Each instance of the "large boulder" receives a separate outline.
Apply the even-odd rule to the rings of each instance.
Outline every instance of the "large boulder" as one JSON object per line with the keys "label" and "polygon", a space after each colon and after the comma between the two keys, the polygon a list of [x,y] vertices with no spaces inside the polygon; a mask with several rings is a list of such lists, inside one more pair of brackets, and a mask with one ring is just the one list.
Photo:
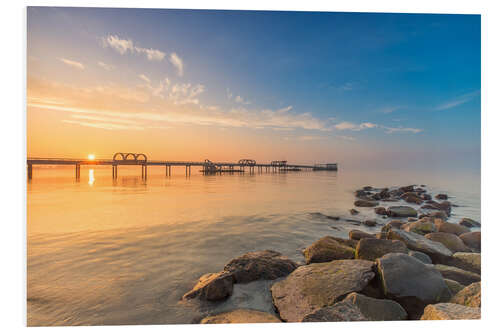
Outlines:
{"label": "large boulder", "polygon": [[436,231],[436,227],[433,222],[418,220],[420,221],[411,222],[406,224],[402,229],[408,232],[413,232],[421,235],[425,235]]}
{"label": "large boulder", "polygon": [[361,313],[360,309],[350,302],[340,302],[330,306],[324,307],[306,315],[302,320],[302,322],[335,322],[358,321],[367,321],[368,319]]}
{"label": "large boulder", "polygon": [[422,252],[410,250],[407,254],[417,259],[426,264],[432,264],[432,259],[426,254]]}
{"label": "large boulder", "polygon": [[407,253],[408,251],[406,246],[403,242],[396,240],[380,239],[372,238],[374,239],[366,238],[367,239],[362,239],[358,242],[355,253],[355,259],[373,260],[372,261],[383,256],[388,253]]}
{"label": "large boulder", "polygon": [[423,310],[426,305],[448,300],[451,296],[451,293],[438,270],[431,265],[427,265],[416,259],[406,254],[398,253],[390,253],[376,260],[378,270],[379,280],[381,281],[385,296],[396,301],[403,306],[409,315],[410,319],[414,319],[419,318]]}
{"label": "large boulder", "polygon": [[452,303],[441,303],[437,304],[428,305],[425,309],[423,315],[421,316],[421,320],[462,320],[481,319],[481,315],[480,308],[474,308]]}
{"label": "large boulder", "polygon": [[378,202],[370,200],[366,200],[360,199],[355,201],[354,204],[357,207],[374,207],[378,206]]}
{"label": "large boulder", "polygon": [[387,211],[386,211],[385,207],[379,206],[380,207],[375,207],[374,210],[377,215],[387,215]]}
{"label": "large boulder", "polygon": [[387,210],[387,215],[391,217],[415,217],[418,215],[416,210],[414,208],[407,206],[390,206]]}
{"label": "large boulder", "polygon": [[352,240],[359,240],[365,238],[375,238],[375,236],[374,234],[366,233],[366,232],[354,229],[349,231],[349,238]]}
{"label": "large boulder", "polygon": [[477,227],[481,227],[481,224],[478,222],[472,219],[468,218],[462,218],[459,224],[465,227],[472,228]]}
{"label": "large boulder", "polygon": [[217,273],[209,273],[204,275],[200,277],[198,281],[191,291],[183,295],[183,299],[188,299],[197,298],[202,300],[215,301],[223,300],[231,295],[233,290],[233,279],[232,275],[226,272],[221,272]]}
{"label": "large boulder", "polygon": [[350,293],[344,300],[344,302],[352,302],[369,321],[386,321],[403,320],[407,319],[407,313],[399,303],[386,299],[379,299],[370,297],[357,293]]}
{"label": "large boulder", "polygon": [[364,260],[338,260],[333,262],[313,264],[299,267],[285,279],[273,284],[271,290],[273,301],[282,319],[289,322],[299,322],[307,315],[312,313],[326,306],[330,306],[339,301],[346,295],[352,292],[358,292],[364,289],[375,276],[373,262]]}
{"label": "large boulder", "polygon": [[453,266],[469,271],[479,274],[481,274],[481,253],[470,253],[458,252],[453,254],[453,256],[447,260],[444,264],[451,266]]}
{"label": "large boulder", "polygon": [[325,236],[315,242],[304,250],[304,255],[306,260],[306,264],[315,263],[328,262],[333,260],[346,259],[354,259],[355,252],[353,248],[344,245],[340,243],[333,238],[329,236]]}
{"label": "large boulder", "polygon": [[459,236],[470,231],[468,228],[455,223],[445,222],[440,219],[436,219],[435,222],[437,230],[437,232],[450,233]]}
{"label": "large boulder", "polygon": [[473,307],[481,307],[481,282],[473,283],[459,291],[449,302],[466,306]]}
{"label": "large boulder", "polygon": [[286,276],[296,269],[299,265],[286,257],[275,251],[269,250],[264,251],[250,252],[232,260],[224,267],[224,270],[230,273],[233,277],[235,283],[245,283],[257,280],[273,280],[277,278]]}
{"label": "large boulder", "polygon": [[249,309],[237,309],[235,310],[206,317],[201,320],[201,324],[219,324],[250,323],[280,323],[281,321],[275,316],[271,314],[266,312]]}
{"label": "large boulder", "polygon": [[466,287],[464,286],[458,282],[448,279],[444,279],[444,280],[451,292],[452,296],[456,295],[459,292]]}
{"label": "large boulder", "polygon": [[461,234],[460,237],[465,244],[470,248],[480,251],[481,251],[481,234],[480,230],[475,232],[470,232]]}
{"label": "large boulder", "polygon": [[456,267],[439,264],[433,266],[438,270],[444,278],[450,279],[456,281],[465,286],[467,286],[475,282],[481,281],[481,276],[475,273],[460,269]]}
{"label": "large boulder", "polygon": [[425,253],[436,263],[443,262],[453,254],[450,250],[440,243],[428,239],[418,234],[410,232],[407,232],[403,230],[391,229],[387,234],[387,238],[390,239],[399,240],[405,243],[408,249]]}
{"label": "large boulder", "polygon": [[426,238],[431,240],[437,242],[441,243],[454,253],[457,252],[470,252],[470,250],[463,242],[459,237],[454,234],[439,232],[430,233],[425,235]]}

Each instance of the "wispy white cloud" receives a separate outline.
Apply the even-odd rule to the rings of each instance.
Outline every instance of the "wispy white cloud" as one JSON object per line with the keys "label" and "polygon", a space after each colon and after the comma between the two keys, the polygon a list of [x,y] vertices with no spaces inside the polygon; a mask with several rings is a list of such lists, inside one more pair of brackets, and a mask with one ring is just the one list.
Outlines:
{"label": "wispy white cloud", "polygon": [[170,61],[176,68],[179,76],[183,76],[184,71],[184,67],[183,60],[175,53],[171,53],[169,59]]}
{"label": "wispy white cloud", "polygon": [[423,131],[422,129],[413,128],[403,127],[396,127],[398,128],[390,127],[382,126],[382,127],[385,131],[385,133],[389,134],[401,132],[406,132],[415,133],[413,134],[419,133]]}
{"label": "wispy white cloud", "polygon": [[114,66],[107,64],[103,62],[99,61],[97,64],[104,69],[108,71],[112,70],[114,67]]}
{"label": "wispy white cloud", "polygon": [[80,70],[83,70],[85,68],[83,64],[79,62],[63,58],[59,58],[59,60],[63,62],[65,64],[72,67],[76,68]]}
{"label": "wispy white cloud", "polygon": [[392,113],[401,109],[401,107],[399,106],[387,106],[389,107],[385,107],[380,110],[381,113],[388,114]]}
{"label": "wispy white cloud", "polygon": [[141,54],[145,55],[148,60],[153,61],[160,61],[164,59],[166,54],[160,50],[149,48],[137,47],[131,39],[123,39],[116,35],[108,35],[108,36],[101,38],[101,44],[105,47],[109,47],[113,49],[122,55],[129,53],[134,53]]}
{"label": "wispy white cloud", "polygon": [[359,131],[361,130],[374,128],[378,127],[378,125],[373,123],[368,122],[364,122],[360,124],[356,124],[349,122],[343,122],[339,123],[334,126],[337,130],[344,130]]}
{"label": "wispy white cloud", "polygon": [[450,109],[455,107],[466,103],[472,100],[472,99],[480,94],[480,91],[473,91],[475,92],[468,93],[460,96],[454,99],[444,103],[436,107],[435,110],[440,111]]}
{"label": "wispy white cloud", "polygon": [[140,74],[139,77],[141,79],[147,83],[150,84],[151,82],[151,80],[144,74]]}

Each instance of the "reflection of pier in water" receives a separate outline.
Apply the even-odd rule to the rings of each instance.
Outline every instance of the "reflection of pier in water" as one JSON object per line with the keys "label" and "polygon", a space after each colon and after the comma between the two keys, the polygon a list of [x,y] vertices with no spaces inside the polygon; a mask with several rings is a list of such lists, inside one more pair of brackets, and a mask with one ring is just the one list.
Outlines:
{"label": "reflection of pier in water", "polygon": [[207,159],[203,162],[189,161],[168,161],[148,160],[146,155],[141,153],[115,153],[112,159],[80,159],[58,158],[27,158],[27,170],[28,180],[31,180],[33,176],[33,165],[75,165],[75,175],[76,179],[80,179],[80,165],[108,165],[112,166],[112,176],[115,180],[118,176],[118,166],[124,165],[127,166],[134,165],[141,166],[142,178],[147,179],[147,166],[164,166],[165,170],[166,176],[171,176],[171,167],[184,167],[186,176],[191,175],[191,166],[202,167],[200,171],[206,174],[231,173],[239,173],[247,171],[251,173],[258,172],[282,172],[311,170],[316,171],[318,170],[337,171],[337,164],[330,164],[302,165],[290,164],[286,161],[273,161],[269,163],[258,163],[254,160],[248,159],[242,159],[237,162],[213,162]]}

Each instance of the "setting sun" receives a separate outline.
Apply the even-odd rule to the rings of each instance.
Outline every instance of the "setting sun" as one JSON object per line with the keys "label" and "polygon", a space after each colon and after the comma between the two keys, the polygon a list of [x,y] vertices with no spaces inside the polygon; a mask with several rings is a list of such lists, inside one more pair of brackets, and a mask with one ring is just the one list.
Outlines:
{"label": "setting sun", "polygon": [[95,159],[95,155],[93,154],[89,154],[88,156],[88,160],[94,160]]}

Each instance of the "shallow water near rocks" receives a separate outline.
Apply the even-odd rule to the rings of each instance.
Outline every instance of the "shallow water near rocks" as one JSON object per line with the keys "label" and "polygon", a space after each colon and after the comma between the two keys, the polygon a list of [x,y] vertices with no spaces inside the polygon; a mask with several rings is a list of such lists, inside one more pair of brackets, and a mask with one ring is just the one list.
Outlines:
{"label": "shallow water near rocks", "polygon": [[[225,302],[209,303],[179,301],[183,294],[190,290],[200,276],[206,273],[220,271],[229,260],[250,251],[269,249],[278,251],[298,262],[304,262],[301,250],[324,235],[346,237],[352,228],[375,233],[380,227],[366,227],[348,219],[360,221],[374,217],[381,225],[389,221],[375,215],[372,208],[356,208],[361,214],[352,217],[348,212],[353,206],[355,190],[366,185],[378,187],[424,184],[431,194],[447,193],[455,206],[449,221],[457,222],[464,216],[480,221],[480,174],[451,172],[438,173],[353,171],[234,174],[203,176],[193,168],[190,177],[186,177],[182,168],[176,169],[171,177],[166,177],[164,168],[150,167],[147,181],[141,179],[140,168],[120,167],[118,180],[112,181],[110,167],[82,168],[80,182],[73,180],[74,168],[54,168],[35,168],[33,179],[27,186],[27,212],[28,260],[27,264],[28,326],[69,325],[166,324],[198,322],[203,316],[237,308],[249,308],[273,312],[269,288],[274,281],[258,281],[247,284],[236,284],[233,295]],[[404,204],[387,202],[384,206]]]}

